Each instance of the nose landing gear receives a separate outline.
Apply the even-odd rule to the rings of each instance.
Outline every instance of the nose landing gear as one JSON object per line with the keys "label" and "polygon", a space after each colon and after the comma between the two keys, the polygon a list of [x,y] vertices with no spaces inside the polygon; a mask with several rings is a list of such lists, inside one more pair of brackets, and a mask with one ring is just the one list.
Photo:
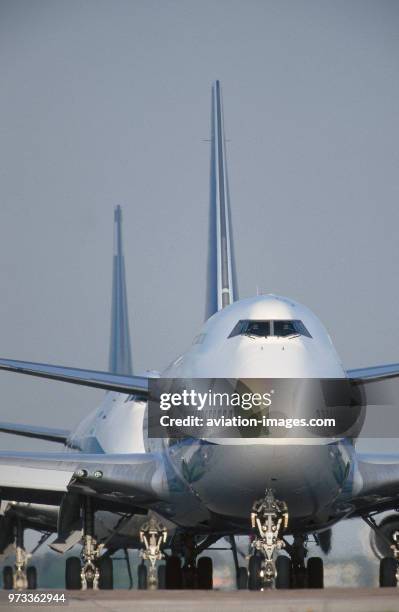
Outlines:
{"label": "nose landing gear", "polygon": [[[253,590],[260,590],[274,586],[278,589],[301,588],[324,588],[323,560],[319,557],[311,557],[306,565],[305,560],[307,556],[307,536],[299,533],[294,534],[292,545],[281,537],[288,526],[288,508],[286,502],[276,499],[274,493],[271,489],[267,489],[264,498],[256,501],[253,506],[251,516],[252,528],[256,530],[256,536],[251,544],[253,552],[249,559],[248,574],[248,589]],[[277,551],[285,548],[287,555],[276,555]],[[398,560],[399,558],[399,531],[398,533]]]}
{"label": "nose landing gear", "polygon": [[253,506],[251,514],[251,527],[256,530],[256,536],[252,543],[253,553],[250,558],[249,567],[249,589],[254,590],[272,586],[274,582],[281,588],[290,588],[290,560],[286,557],[279,557],[275,562],[275,552],[285,547],[285,541],[279,536],[288,527],[288,508],[284,501],[276,500],[274,493],[271,489],[267,489],[264,498],[256,501]]}

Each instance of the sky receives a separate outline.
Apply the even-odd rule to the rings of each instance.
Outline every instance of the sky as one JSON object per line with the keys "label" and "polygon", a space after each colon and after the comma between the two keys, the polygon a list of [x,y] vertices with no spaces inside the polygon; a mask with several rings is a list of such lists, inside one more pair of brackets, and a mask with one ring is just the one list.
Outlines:
{"label": "sky", "polygon": [[[325,324],[347,368],[399,361],[398,335],[399,173],[399,4],[393,0],[245,0],[83,0],[0,0],[0,356],[96,369],[107,369],[111,300],[113,206],[123,206],[125,254],[135,372],[163,368],[192,342],[204,317],[209,172],[210,90],[213,79],[222,80],[232,214],[240,297],[255,295],[257,290],[287,295],[309,306]],[[101,400],[101,392],[65,384],[0,373],[1,420],[71,428]],[[1,435],[2,449],[52,449],[52,445]]]}

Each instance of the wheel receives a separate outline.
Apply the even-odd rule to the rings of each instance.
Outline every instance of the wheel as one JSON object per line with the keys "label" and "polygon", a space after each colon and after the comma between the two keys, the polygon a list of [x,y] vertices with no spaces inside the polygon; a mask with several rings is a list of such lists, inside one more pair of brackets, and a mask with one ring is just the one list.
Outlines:
{"label": "wheel", "polygon": [[238,568],[237,581],[237,586],[238,590],[244,590],[248,588],[248,572],[246,568],[244,567],[240,567]]}
{"label": "wheel", "polygon": [[13,568],[10,566],[5,566],[3,569],[3,589],[6,590],[12,590],[13,588]]}
{"label": "wheel", "polygon": [[289,589],[291,586],[291,561],[289,557],[283,555],[279,555],[276,560],[276,570],[277,574],[276,578],[275,585],[277,589]]}
{"label": "wheel", "polygon": [[302,589],[306,588],[307,584],[307,571],[305,566],[301,566],[299,567],[292,567],[291,587],[297,589]]}
{"label": "wheel", "polygon": [[182,575],[182,584],[181,588],[186,589],[193,589],[197,588],[197,567],[195,565],[185,566],[181,569]]}
{"label": "wheel", "polygon": [[380,560],[386,557],[393,557],[391,545],[394,541],[393,537],[396,531],[398,531],[399,525],[398,515],[395,511],[394,515],[389,515],[380,521],[377,531],[373,529],[370,530],[370,544],[373,552],[376,556]]}
{"label": "wheel", "polygon": [[175,556],[171,556],[167,558],[165,568],[165,589],[182,589],[182,575],[181,562],[179,557]]}
{"label": "wheel", "polygon": [[307,568],[307,584],[308,588],[324,588],[324,573],[323,560],[319,557],[312,557],[308,559]]}
{"label": "wheel", "polygon": [[397,573],[397,561],[392,557],[384,557],[380,562],[380,574],[379,579],[380,587],[397,587],[396,571]]}
{"label": "wheel", "polygon": [[158,589],[164,589],[166,588],[165,583],[165,571],[166,569],[164,564],[158,566],[157,575],[158,573]]}
{"label": "wheel", "polygon": [[12,533],[12,529],[9,528],[9,521],[7,521],[4,515],[0,515],[0,554],[3,553],[6,548],[10,542],[10,536]]}
{"label": "wheel", "polygon": [[37,571],[35,567],[30,565],[27,569],[27,588],[30,590],[36,590],[37,588]]}
{"label": "wheel", "polygon": [[99,578],[99,589],[104,590],[113,590],[113,560],[109,557],[101,557],[98,562],[98,567],[100,575]]}
{"label": "wheel", "polygon": [[65,585],[67,590],[80,590],[82,586],[81,583],[81,563],[79,557],[70,557],[66,560],[65,575]]}
{"label": "wheel", "polygon": [[197,567],[197,571],[198,589],[209,590],[213,590],[213,563],[211,558],[206,556],[198,559]]}
{"label": "wheel", "polygon": [[147,566],[143,563],[138,564],[138,589],[141,590],[146,590],[148,585],[147,574],[148,574],[147,570]]}
{"label": "wheel", "polygon": [[248,573],[248,590],[260,590],[261,586],[261,579],[260,575],[261,567],[261,560],[260,556],[256,555],[251,555],[249,560]]}

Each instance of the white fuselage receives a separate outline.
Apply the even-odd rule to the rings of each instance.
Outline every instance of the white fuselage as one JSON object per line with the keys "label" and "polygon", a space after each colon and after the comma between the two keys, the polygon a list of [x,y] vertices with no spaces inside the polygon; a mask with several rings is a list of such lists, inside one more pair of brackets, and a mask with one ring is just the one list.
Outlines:
{"label": "white fuselage", "polygon": [[[327,331],[316,316],[307,308],[289,299],[272,295],[264,295],[240,300],[213,315],[205,324],[190,349],[177,359],[163,372],[162,376],[173,378],[267,378],[341,378],[346,376],[345,372]],[[241,335],[229,338],[229,335],[239,320],[299,320],[303,322],[312,337],[300,335],[285,338],[276,336],[262,337],[252,337]]]}
{"label": "white fuselage", "polygon": [[[307,519],[321,523],[327,521],[328,509],[344,488],[344,477],[337,477],[337,462],[340,474],[349,474],[350,452],[346,446],[335,445],[333,452],[328,444],[265,439],[237,439],[217,439],[205,447],[200,440],[185,444],[169,444],[168,440],[148,440],[146,428],[146,403],[121,394],[108,393],[100,407],[80,424],[68,444],[80,451],[114,453],[163,452],[166,462],[184,479],[182,465],[201,464],[203,475],[194,482],[186,483],[204,509],[205,515],[228,516],[237,523],[249,515],[252,502],[263,494],[266,487],[272,486],[289,504],[292,516],[297,518],[302,528],[307,529]],[[172,363],[160,376],[167,378],[228,378],[237,379],[260,378],[345,378],[346,374],[326,329],[309,309],[291,300],[271,295],[264,295],[238,301],[213,315],[205,324],[189,349]],[[309,336],[302,335],[259,337],[240,335],[229,337],[239,320],[300,320],[307,329]],[[174,508],[169,517],[179,522],[179,509]],[[179,523],[188,522],[187,517]]]}

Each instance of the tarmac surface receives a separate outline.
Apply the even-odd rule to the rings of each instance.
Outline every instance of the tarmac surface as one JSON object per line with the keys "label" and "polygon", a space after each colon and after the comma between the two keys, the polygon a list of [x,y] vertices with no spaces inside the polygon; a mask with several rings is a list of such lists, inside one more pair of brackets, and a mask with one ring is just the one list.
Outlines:
{"label": "tarmac surface", "polygon": [[[96,591],[64,591],[67,600],[67,604],[34,604],[8,603],[8,593],[3,591],[0,598],[0,610],[24,609],[34,611],[64,609],[75,612],[91,611],[96,609],[100,612],[117,612],[129,610],[148,612],[186,612],[213,611],[211,612],[244,610],[255,611],[268,610],[275,612],[399,612],[399,589],[395,588],[374,589],[338,588],[329,588],[322,590],[303,590],[252,592],[244,591],[214,592],[198,591],[142,591],[134,590]],[[40,593],[46,591],[31,591],[26,593]]]}

